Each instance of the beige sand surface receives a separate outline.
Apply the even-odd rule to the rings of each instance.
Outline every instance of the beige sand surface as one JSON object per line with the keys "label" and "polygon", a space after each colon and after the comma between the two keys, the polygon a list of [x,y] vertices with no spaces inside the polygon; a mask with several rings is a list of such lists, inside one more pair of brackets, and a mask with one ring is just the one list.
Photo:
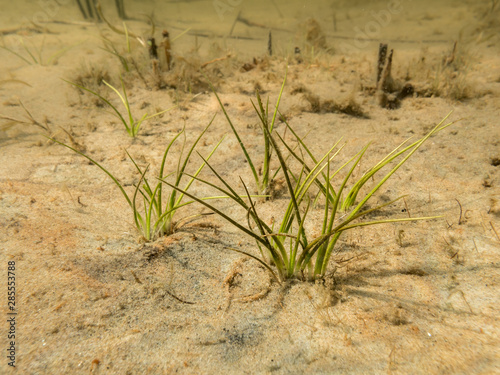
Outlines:
{"label": "beige sand surface", "polygon": [[[17,306],[16,369],[9,368],[5,354],[0,358],[0,374],[237,374],[241,373],[312,374],[492,374],[500,372],[499,344],[500,180],[500,4],[491,11],[491,1],[399,1],[398,12],[388,14],[391,1],[274,1],[220,1],[228,7],[217,12],[213,1],[127,2],[127,12],[138,19],[126,22],[130,32],[149,37],[150,30],[143,14],[154,14],[157,40],[165,27],[173,38],[189,28],[189,32],[172,42],[174,70],[153,76],[147,50],[132,38],[132,54],[143,77],[133,68],[126,75],[117,58],[103,49],[102,35],[112,40],[118,50],[125,51],[125,39],[102,24],[85,23],[74,2],[1,1],[0,43],[28,61],[0,48],[0,273],[2,290],[0,342],[4,354],[8,344],[6,284],[8,261],[16,261]],[[338,160],[346,160],[371,141],[366,157],[354,173],[358,177],[407,138],[422,136],[451,111],[450,120],[461,120],[429,140],[383,187],[371,204],[407,195],[405,199],[385,209],[384,219],[443,215],[432,221],[389,224],[353,229],[342,236],[327,277],[314,283],[294,280],[279,285],[259,263],[227,249],[234,246],[258,256],[256,244],[222,219],[212,215],[183,226],[173,235],[145,243],[135,228],[129,206],[115,185],[103,172],[82,157],[46,139],[43,134],[77,146],[117,176],[130,193],[141,178],[126,156],[125,149],[143,166],[157,172],[165,147],[185,125],[189,145],[216,113],[217,117],[196,149],[206,156],[224,134],[228,135],[212,159],[213,167],[242,191],[238,177],[255,190],[250,169],[213,94],[198,71],[202,68],[214,83],[228,113],[253,157],[260,163],[263,147],[258,119],[251,104],[256,86],[275,105],[289,58],[288,75],[280,109],[318,157],[342,137],[347,143]],[[135,140],[98,100],[77,90],[61,79],[86,82],[119,105],[110,89],[97,85],[97,72],[117,86],[122,71],[135,115],[179,107],[145,123]],[[392,76],[399,83],[411,82],[416,92],[393,111],[380,107],[375,92],[378,43],[385,41],[394,49]],[[268,221],[287,205],[287,194],[272,201],[256,203],[258,211]],[[314,109],[314,100],[333,101],[343,108],[356,103],[364,116]],[[246,213],[227,200],[214,203],[223,211],[245,224]],[[110,0],[102,5],[112,24],[122,27]],[[178,219],[208,210],[192,204],[178,212]],[[191,191],[204,197],[215,193],[202,184],[194,184]],[[166,169],[174,170],[181,143],[175,145]],[[273,57],[267,56],[268,27],[273,29]],[[196,154],[187,168],[192,174],[201,162]],[[227,37],[239,13],[241,18],[255,24],[235,23],[231,38]],[[310,217],[321,218],[323,208],[315,206]],[[21,39],[39,63],[34,62],[20,43]],[[41,126],[32,124],[20,102]],[[300,65],[294,54],[295,45],[301,48]],[[202,175],[215,183],[214,175],[205,169]],[[278,121],[276,131],[283,135],[286,126]],[[390,14],[386,22],[373,15]],[[313,18],[321,29],[311,28]],[[319,229],[312,221],[311,232]]]}

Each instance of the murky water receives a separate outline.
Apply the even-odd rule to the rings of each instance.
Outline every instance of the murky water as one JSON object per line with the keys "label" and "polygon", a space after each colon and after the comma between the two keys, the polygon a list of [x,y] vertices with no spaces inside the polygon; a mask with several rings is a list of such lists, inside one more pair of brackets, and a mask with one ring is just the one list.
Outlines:
{"label": "murky water", "polygon": [[40,1],[5,3],[1,6],[9,18],[2,21],[11,26],[21,24],[28,28],[37,25],[48,28],[59,23],[75,24],[73,32],[78,33],[81,27],[97,21],[105,29],[106,19],[115,27],[123,30],[122,22],[126,21],[130,33],[148,37],[154,36],[151,21],[155,25],[156,38],[165,29],[169,31],[178,48],[222,48],[231,50],[240,55],[266,53],[290,57],[298,50],[308,49],[307,53],[319,53],[326,50],[343,53],[361,51],[372,48],[380,42],[397,43],[399,48],[417,48],[451,43],[461,37],[466,37],[475,31],[470,25],[471,17],[488,19],[498,5],[493,1],[418,1],[402,0],[380,1],[285,1],[281,0],[263,1],[237,0],[133,1],[128,0],[102,1],[102,6],[89,0]]}

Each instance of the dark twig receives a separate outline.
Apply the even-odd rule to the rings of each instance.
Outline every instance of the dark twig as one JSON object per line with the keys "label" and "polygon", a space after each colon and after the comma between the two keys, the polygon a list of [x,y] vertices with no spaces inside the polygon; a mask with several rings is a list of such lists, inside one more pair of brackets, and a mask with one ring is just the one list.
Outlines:
{"label": "dark twig", "polygon": [[[393,52],[392,48],[387,56],[387,49],[385,49],[385,54],[382,56],[386,57],[383,63],[382,69],[380,73],[380,77],[377,83],[377,89],[380,91],[391,91],[392,87],[392,80],[391,76],[392,64]],[[379,70],[380,68],[380,56],[379,58]]]}
{"label": "dark twig", "polygon": [[272,47],[272,32],[270,29],[268,37],[268,52],[269,56],[272,56],[273,52]]}
{"label": "dark twig", "polygon": [[448,297],[449,300],[454,294],[460,294],[462,298],[468,307],[470,311],[470,313],[474,314],[472,309],[470,305],[465,297],[465,295],[463,291],[459,289],[452,291]]}
{"label": "dark twig", "polygon": [[472,239],[475,247],[476,252],[479,253],[476,242],[475,243],[475,238]]}
{"label": "dark twig", "polygon": [[490,222],[489,222],[492,229],[496,235],[497,238],[500,242],[500,237],[493,224],[491,220]]}
{"label": "dark twig", "polygon": [[152,37],[148,39],[148,46],[150,59],[158,59],[157,46],[155,40],[156,39]]}
{"label": "dark twig", "polygon": [[381,43],[379,46],[378,60],[377,69],[377,86],[378,86],[381,79],[382,74],[386,61],[388,45],[386,44]]}
{"label": "dark twig", "polygon": [[172,57],[171,50],[171,45],[169,36],[169,32],[167,30],[163,30],[162,34],[163,38],[163,46],[165,53],[167,68],[169,71],[171,68]]}
{"label": "dark twig", "polygon": [[454,44],[453,48],[450,54],[447,58],[445,58],[444,62],[444,66],[446,67],[452,64],[455,59],[456,55],[457,45],[457,41],[455,41]]}
{"label": "dark twig", "polygon": [[455,198],[455,199],[457,202],[460,208],[460,214],[458,224],[461,225],[462,223],[462,206],[460,202],[459,203],[458,199]]}
{"label": "dark twig", "polygon": [[166,293],[173,298],[182,303],[187,304],[196,304],[193,302],[191,302],[183,300],[167,290],[166,289]]}
{"label": "dark twig", "polygon": [[403,196],[403,199],[407,213],[408,213],[408,217],[411,218],[411,216],[407,203],[405,198]]}

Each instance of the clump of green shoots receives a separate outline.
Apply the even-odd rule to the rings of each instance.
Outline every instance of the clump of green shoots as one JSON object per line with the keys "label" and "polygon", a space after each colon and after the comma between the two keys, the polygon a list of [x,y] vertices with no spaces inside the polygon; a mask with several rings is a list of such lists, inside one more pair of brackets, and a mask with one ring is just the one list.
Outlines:
{"label": "clump of green shoots", "polygon": [[[186,219],[175,221],[174,217],[180,208],[193,203],[193,201],[183,202],[184,194],[178,192],[189,160],[196,146],[213,121],[213,119],[198,137],[189,149],[185,157],[183,157],[186,140],[185,129],[178,133],[171,141],[164,152],[157,177],[153,183],[147,176],[149,165],[142,170],[127,151],[128,156],[140,175],[140,179],[132,195],[128,193],[116,177],[98,162],[76,149],[54,139],[52,140],[84,157],[94,164],[107,174],[120,190],[132,211],[135,225],[146,241],[151,241],[161,236],[172,235]],[[178,159],[176,171],[165,175],[165,164],[172,147],[181,135],[184,135],[184,142]],[[187,192],[205,165],[204,161],[184,186],[182,190]],[[174,187],[165,197],[163,189],[164,180],[173,175],[172,186]],[[212,150],[205,160],[209,160],[220,144],[222,139]],[[142,196],[142,208],[137,202],[139,196]],[[209,197],[203,199],[214,199],[222,197]]]}
{"label": "clump of green shoots", "polygon": [[268,99],[265,108],[258,91],[256,92],[257,106],[252,100],[252,104],[259,117],[261,128],[263,132],[264,144],[263,164],[262,169],[258,169],[249,154],[234,125],[226,111],[225,108],[216,92],[215,88],[210,84],[211,87],[228,122],[241,148],[251,170],[259,194],[267,195],[271,193],[270,188],[271,181],[275,178],[279,172],[279,168],[271,175],[270,166],[273,148],[271,146],[270,136],[273,132],[275,125],[277,112],[275,112],[271,120],[269,118],[269,97]]}
{"label": "clump of green shoots", "polygon": [[131,48],[127,37],[127,50],[120,53],[113,42],[110,39],[103,36],[102,38],[104,46],[102,49],[107,52],[117,57],[125,72],[129,72],[131,71],[129,63],[131,58]]}
{"label": "clump of green shoots", "polygon": [[[301,138],[294,132],[295,136],[314,162],[312,168],[276,133],[276,137],[300,164],[300,171],[294,174],[287,163],[274,136],[265,124],[262,114],[257,111],[270,145],[278,158],[289,196],[289,201],[277,224],[268,225],[258,212],[245,184],[241,181],[246,193],[246,199],[242,199],[231,185],[204,159],[204,161],[223,185],[219,186],[195,176],[191,176],[223,193],[247,212],[247,225],[242,224],[207,202],[169,183],[168,185],[208,208],[212,211],[255,240],[260,251],[261,257],[236,249],[232,249],[255,259],[266,267],[278,281],[294,278],[313,280],[324,277],[327,272],[330,258],[334,252],[336,243],[344,231],[357,227],[386,223],[407,221],[428,220],[436,217],[382,219],[370,221],[359,221],[365,216],[393,203],[403,197],[370,209],[363,209],[368,201],[401,166],[432,136],[453,123],[444,124],[449,115],[433,128],[427,135],[405,148],[403,143],[352,184],[351,189],[346,193],[348,182],[369,146],[364,147],[346,162],[335,163],[336,158],[344,146],[337,148],[339,141],[319,160],[316,160]],[[310,190],[313,185],[318,187],[320,194],[316,197],[323,197],[325,206],[320,233],[312,237],[305,228],[312,226],[308,217],[312,204]],[[392,167],[369,192],[360,197],[363,186],[381,169],[388,166]],[[273,118],[276,118],[280,101],[283,93],[284,81],[276,106]],[[342,171],[346,175],[335,185],[333,179]],[[339,164],[334,169],[331,164]],[[318,223],[314,223],[314,227],[319,227]]]}
{"label": "clump of green shoots", "polygon": [[122,115],[115,105],[98,93],[81,85],[69,81],[65,81],[76,87],[92,94],[100,99],[108,105],[113,111],[116,116],[124,126],[128,134],[132,137],[136,137],[143,122],[155,117],[159,116],[164,113],[171,110],[173,107],[163,111],[158,112],[152,115],[149,115],[145,112],[140,119],[136,120],[132,113],[128,99],[128,98],[123,80],[120,76],[121,87],[122,85],[123,96],[114,86],[103,80],[102,82],[116,93],[126,109],[126,115]]}

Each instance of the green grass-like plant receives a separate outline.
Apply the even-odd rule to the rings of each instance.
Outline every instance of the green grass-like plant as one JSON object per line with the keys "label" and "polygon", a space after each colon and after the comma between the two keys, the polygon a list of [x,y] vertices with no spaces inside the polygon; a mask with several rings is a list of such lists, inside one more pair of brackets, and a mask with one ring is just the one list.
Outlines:
{"label": "green grass-like plant", "polygon": [[[352,184],[351,190],[346,191],[354,170],[359,164],[368,147],[364,147],[346,162],[342,163],[333,171],[331,167],[343,147],[336,149],[338,142],[319,160],[315,159],[301,138],[294,132],[302,146],[315,162],[312,167],[307,166],[302,157],[294,153],[295,158],[301,166],[299,172],[294,174],[287,163],[274,136],[272,135],[269,127],[263,126],[268,140],[279,161],[289,195],[289,200],[278,225],[267,225],[264,219],[260,216],[245,184],[241,181],[246,193],[246,200],[239,196],[233,187],[204,159],[204,161],[223,185],[219,186],[196,176],[191,176],[223,193],[247,212],[247,226],[243,225],[209,203],[165,181],[165,183],[206,207],[255,240],[261,253],[261,257],[236,249],[232,249],[255,259],[265,266],[278,281],[294,278],[314,280],[323,277],[328,270],[329,261],[338,240],[344,231],[357,227],[386,223],[435,219],[436,217],[381,219],[369,221],[358,220],[393,203],[402,197],[385,204],[369,209],[364,208],[369,200],[384,184],[429,138],[453,123],[445,123],[449,114],[425,136],[405,148],[403,143]],[[311,236],[307,231],[312,200],[310,192],[312,186],[317,186],[325,204],[320,234]],[[374,175],[384,167],[391,168],[372,188],[359,199],[363,187]],[[341,171],[346,174],[334,188],[332,181]],[[276,133],[281,142],[291,154],[294,150]],[[283,93],[284,83],[278,99],[273,119],[278,112],[278,106]]]}
{"label": "green grass-like plant", "polygon": [[12,48],[5,46],[0,46],[0,48],[9,52],[17,57],[22,60],[29,65],[33,65],[34,64],[43,66],[47,66],[51,65],[56,64],[58,59],[72,48],[80,43],[75,44],[58,50],[52,54],[48,58],[44,58],[43,50],[44,48],[44,39],[39,47],[35,46],[32,42],[32,46],[30,47],[25,43],[24,38],[20,38],[20,45],[26,54],[23,54],[16,51]]}
{"label": "green grass-like plant", "polygon": [[113,55],[118,58],[125,72],[130,72],[130,69],[128,57],[130,56],[131,51],[128,37],[127,40],[127,50],[121,54],[118,50],[115,45],[110,39],[103,36],[102,39],[104,46],[105,47],[101,48],[101,49]]}
{"label": "green grass-like plant", "polygon": [[[204,161],[181,190],[180,187],[187,165],[196,146],[212,123],[214,119],[208,124],[189,149],[185,157],[183,157],[186,140],[185,135],[185,129],[178,133],[169,143],[163,155],[158,174],[153,184],[147,176],[149,165],[142,170],[127,151],[128,156],[140,175],[140,180],[135,187],[133,194],[129,194],[115,176],[95,160],[74,148],[54,139],[50,139],[84,157],[105,172],[117,186],[126,200],[132,211],[135,225],[146,241],[151,241],[160,236],[173,234],[184,220],[175,221],[174,217],[179,209],[194,202],[194,201],[183,202],[184,195],[180,190],[187,192],[205,165]],[[184,142],[178,159],[176,172],[165,175],[165,164],[172,147],[181,135],[184,135]],[[171,186],[175,187],[165,197],[163,189],[164,180],[173,175],[173,181]],[[222,141],[222,138],[205,159],[209,160]],[[142,209],[137,203],[138,196],[142,196]],[[204,199],[216,199],[224,197],[209,197]]]}
{"label": "green grass-like plant", "polygon": [[[277,111],[275,111],[271,121],[269,118],[269,99],[268,99],[265,107],[258,91],[256,92],[257,106],[252,100],[252,104],[259,118],[264,140],[264,146],[263,165],[261,170],[258,169],[247,150],[235,126],[229,116],[213,85],[209,83],[229,124],[241,148],[251,170],[259,194],[263,194],[266,195],[270,193],[270,182],[276,177],[279,172],[279,167],[271,176],[270,166],[273,148],[271,146],[270,136],[273,132],[276,121]],[[278,101],[277,107],[279,104],[279,99]]]}
{"label": "green grass-like plant", "polygon": [[[136,120],[132,113],[128,99],[123,79],[120,77],[123,95],[113,86],[104,80],[102,82],[117,94],[124,106],[127,112],[125,116],[107,99],[98,93],[83,86],[69,81],[65,81],[74,86],[90,93],[102,100],[111,108],[116,116],[124,126],[128,134],[132,137],[136,137],[143,122],[169,111],[175,107],[175,106],[166,110],[158,112],[152,115],[149,115],[145,112],[140,119]],[[127,120],[124,118],[127,117]]]}

